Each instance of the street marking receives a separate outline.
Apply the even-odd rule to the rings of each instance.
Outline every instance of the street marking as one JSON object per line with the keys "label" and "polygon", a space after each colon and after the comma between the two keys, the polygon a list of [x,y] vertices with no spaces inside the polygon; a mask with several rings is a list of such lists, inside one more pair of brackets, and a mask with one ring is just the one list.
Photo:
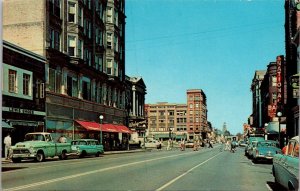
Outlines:
{"label": "street marking", "polygon": [[13,191],[20,190],[43,185],[61,181],[79,177],[88,175],[92,174],[106,171],[124,167],[130,166],[143,163],[159,160],[176,157],[178,156],[190,154],[195,154],[195,152],[187,152],[189,153],[185,153],[168,156],[141,161],[134,162],[130,163],[107,168],[101,169],[96,170],[78,174],[74,175],[67,176],[53,179],[30,184],[20,186],[16,187],[9,188],[7,189],[3,189],[3,191]]}
{"label": "street marking", "polygon": [[184,173],[175,178],[164,185],[157,189],[156,190],[156,191],[160,191],[164,189],[175,182],[182,177],[186,175],[190,172],[202,165],[206,163],[211,160],[217,156],[221,154],[222,153],[218,153],[218,154],[212,157],[197,165],[190,169]]}

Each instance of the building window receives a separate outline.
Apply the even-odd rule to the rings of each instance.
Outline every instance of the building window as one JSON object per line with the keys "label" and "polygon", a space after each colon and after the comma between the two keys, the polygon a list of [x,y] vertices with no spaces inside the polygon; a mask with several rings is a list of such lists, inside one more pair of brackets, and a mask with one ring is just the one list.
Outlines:
{"label": "building window", "polygon": [[95,61],[96,69],[100,71],[103,71],[103,60],[101,54],[100,56],[96,55],[95,56]]}
{"label": "building window", "polygon": [[49,34],[50,38],[50,47],[57,50],[60,50],[60,35],[59,31],[54,30],[50,28],[50,36]]}
{"label": "building window", "polygon": [[49,3],[49,9],[51,14],[56,16],[60,18],[60,0],[50,0]]}
{"label": "building window", "polygon": [[96,36],[95,34],[96,38],[96,44],[101,45],[99,46],[103,46],[103,34],[100,28],[97,27],[95,33],[96,31]]}
{"label": "building window", "polygon": [[82,15],[83,15],[83,11],[82,7],[79,6],[78,9],[78,25],[82,26],[83,22]]}
{"label": "building window", "polygon": [[192,109],[193,108],[193,104],[189,104],[189,108]]}
{"label": "building window", "polygon": [[100,0],[97,0],[96,3],[96,11],[100,19],[103,20],[103,9],[102,4]]}
{"label": "building window", "polygon": [[272,87],[276,87],[277,85],[277,78],[274,74],[274,76],[271,76]]}
{"label": "building window", "polygon": [[108,23],[112,23],[112,9],[113,11],[112,7],[108,7],[107,10],[108,8],[107,15],[107,21]]}
{"label": "building window", "polygon": [[117,27],[118,25],[118,14],[117,10],[115,10],[114,19],[114,23]]}
{"label": "building window", "polygon": [[112,59],[107,59],[107,73],[108,75],[112,75]]}
{"label": "building window", "polygon": [[23,74],[23,94],[29,96],[30,90],[30,75],[26,74]]}
{"label": "building window", "polygon": [[76,4],[72,2],[68,2],[68,21],[71,23],[76,23],[76,19],[75,21],[76,15]]}
{"label": "building window", "polygon": [[89,82],[83,81],[82,84],[82,93],[83,99],[88,100],[90,100],[90,96],[91,98],[90,93],[90,88],[91,90],[90,83]]}
{"label": "building window", "polygon": [[118,40],[117,35],[114,35],[114,51],[118,52]]}
{"label": "building window", "polygon": [[85,51],[84,55],[84,59],[85,63],[89,65],[90,67],[91,65],[91,50],[90,52],[87,48],[86,50],[85,48],[84,53]]}
{"label": "building window", "polygon": [[81,39],[78,39],[78,48],[77,46],[78,52],[78,57],[81,58],[83,57],[82,52],[83,43]]}
{"label": "building window", "polygon": [[9,80],[9,92],[13,93],[17,93],[17,71],[9,69],[9,74],[8,78],[9,76],[8,82]]}
{"label": "building window", "polygon": [[56,71],[55,69],[49,69],[49,90],[57,93],[61,93],[61,79],[62,75],[60,71]]}
{"label": "building window", "polygon": [[107,33],[107,47],[108,49],[112,49],[112,33]]}
{"label": "building window", "polygon": [[76,45],[76,37],[74,36],[68,36],[68,52],[69,56],[75,56],[76,54],[75,55]]}
{"label": "building window", "polygon": [[113,75],[116,76],[118,76],[118,64],[115,60],[114,63],[114,71]]}

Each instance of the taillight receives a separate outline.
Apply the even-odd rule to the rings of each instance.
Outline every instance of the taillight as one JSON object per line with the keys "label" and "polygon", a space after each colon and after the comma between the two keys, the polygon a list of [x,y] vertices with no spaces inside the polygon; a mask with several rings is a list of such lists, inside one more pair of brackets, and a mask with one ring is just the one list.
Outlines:
{"label": "taillight", "polygon": [[256,151],[256,155],[259,155],[259,151],[257,149]]}

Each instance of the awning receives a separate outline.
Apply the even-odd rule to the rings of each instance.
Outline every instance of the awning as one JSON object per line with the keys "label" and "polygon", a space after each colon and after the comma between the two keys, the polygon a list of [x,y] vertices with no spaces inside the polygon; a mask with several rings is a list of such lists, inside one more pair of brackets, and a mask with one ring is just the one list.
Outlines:
{"label": "awning", "polygon": [[118,130],[119,132],[124,133],[130,133],[130,134],[133,132],[126,127],[127,126],[119,125],[114,125]]}
{"label": "awning", "polygon": [[4,121],[2,121],[2,128],[13,129],[13,127],[6,122]]}
{"label": "awning", "polygon": [[[131,133],[131,131],[125,126],[121,125],[105,124],[101,124],[101,128],[103,132],[114,132],[127,133]],[[86,121],[74,120],[83,127],[88,130],[96,131],[100,131],[100,123]]]}

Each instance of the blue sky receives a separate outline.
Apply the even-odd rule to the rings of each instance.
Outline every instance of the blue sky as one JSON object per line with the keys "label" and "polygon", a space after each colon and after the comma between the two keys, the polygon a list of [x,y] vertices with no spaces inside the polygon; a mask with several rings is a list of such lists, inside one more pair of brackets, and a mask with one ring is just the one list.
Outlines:
{"label": "blue sky", "polygon": [[147,87],[146,103],[153,103],[165,101],[171,103],[186,103],[186,89],[202,89],[207,97],[208,119],[215,128],[221,129],[224,122],[231,133],[235,134],[242,131],[242,126],[247,120],[252,111],[252,101],[250,87],[255,70],[265,70],[269,62],[276,61],[276,55],[285,55],[284,34],[284,0],[126,0],[126,75],[131,76],[142,76]]}

